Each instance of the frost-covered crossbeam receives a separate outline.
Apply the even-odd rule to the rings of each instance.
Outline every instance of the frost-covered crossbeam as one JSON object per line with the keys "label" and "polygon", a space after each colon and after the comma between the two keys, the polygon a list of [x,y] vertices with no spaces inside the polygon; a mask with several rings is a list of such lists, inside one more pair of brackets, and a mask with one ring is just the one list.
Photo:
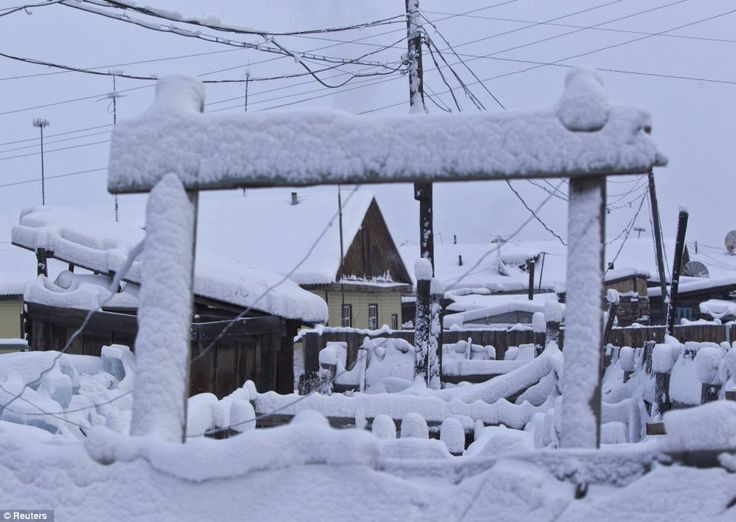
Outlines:
{"label": "frost-covered crossbeam", "polygon": [[190,78],[167,78],[158,82],[154,105],[139,118],[118,124],[113,134],[109,170],[109,190],[114,193],[150,191],[165,173],[176,173],[188,189],[217,189],[243,187],[294,186],[345,183],[372,183],[426,181],[457,181],[644,173],[667,162],[649,136],[650,116],[640,109],[609,104],[600,80],[590,71],[574,70],[568,76],[561,100],[551,109],[526,112],[389,116],[359,116],[333,111],[221,115],[201,114],[205,95],[202,84]]}

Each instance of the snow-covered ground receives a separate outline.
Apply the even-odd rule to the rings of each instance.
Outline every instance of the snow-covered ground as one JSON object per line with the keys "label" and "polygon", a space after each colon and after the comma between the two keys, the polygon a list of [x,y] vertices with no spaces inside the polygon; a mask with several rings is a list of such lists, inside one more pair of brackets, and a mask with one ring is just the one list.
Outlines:
{"label": "snow-covered ground", "polygon": [[[635,401],[652,399],[641,350],[621,349],[614,353],[604,381],[603,446],[598,450],[556,450],[559,421],[555,374],[561,372],[561,354],[553,346],[533,360],[520,353],[509,372],[486,383],[433,390],[418,385],[388,394],[389,386],[364,393],[300,396],[258,392],[250,382],[221,400],[209,393],[189,398],[187,436],[185,444],[129,434],[135,358],[125,347],[106,347],[102,357],[60,355],[53,369],[3,411],[0,421],[0,505],[54,509],[58,520],[215,520],[219,519],[288,520],[506,520],[612,520],[641,521],[698,520],[731,521],[736,515],[736,456],[723,453],[710,468],[700,469],[673,462],[671,455],[684,450],[720,450],[736,447],[736,403],[724,401],[664,414],[667,435],[639,438],[643,427]],[[674,389],[700,391],[698,381],[714,361],[729,380],[736,360],[736,349],[686,363],[685,352],[671,340],[653,352],[653,371],[671,371]],[[54,361],[59,352],[28,352],[0,356],[0,381],[4,403]],[[386,383],[401,364],[401,347],[376,341],[373,348],[387,351],[377,369],[365,371],[366,384]],[[254,430],[255,415],[264,412],[295,415],[289,425]],[[334,429],[323,415],[353,418],[357,428]],[[238,434],[219,441],[202,435],[223,430]],[[503,398],[539,380],[513,403]],[[428,438],[427,422],[436,429],[440,421],[439,440]],[[497,364],[482,346],[483,357],[469,362]],[[687,348],[703,354],[714,348],[706,343]],[[624,382],[623,371],[633,367],[635,375]],[[339,367],[339,346],[332,346]],[[466,432],[472,442],[463,450]],[[677,366],[691,365],[685,375]],[[404,365],[413,368],[411,353]],[[448,345],[446,357],[458,349]]]}

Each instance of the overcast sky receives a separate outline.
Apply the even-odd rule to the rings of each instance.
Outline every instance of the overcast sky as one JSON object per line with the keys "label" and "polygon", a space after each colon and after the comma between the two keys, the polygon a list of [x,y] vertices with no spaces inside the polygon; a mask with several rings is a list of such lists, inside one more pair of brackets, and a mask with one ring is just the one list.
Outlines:
{"label": "overcast sky", "polygon": [[[559,66],[532,67],[535,62],[558,62],[562,65],[585,65],[601,70],[611,100],[644,106],[653,114],[653,136],[671,164],[656,172],[665,235],[673,234],[679,205],[691,210],[688,239],[721,246],[726,232],[736,226],[733,210],[733,144],[736,131],[736,47],[734,2],[727,0],[510,1],[496,0],[421,1],[421,8],[479,78],[509,110],[551,106],[560,95],[567,68]],[[34,117],[47,117],[46,175],[50,177],[106,167],[109,143],[112,79],[56,70],[0,58],[0,186],[0,211],[13,212],[40,203],[40,182],[6,186],[40,177],[39,132],[30,123]],[[0,17],[0,53],[89,68],[94,67],[140,75],[182,73],[209,79],[256,77],[302,72],[293,59],[156,32],[57,4]],[[214,16],[225,22],[274,31],[351,24],[402,14],[404,0],[272,0],[268,2],[151,0],[149,4],[195,16]],[[407,112],[407,78],[397,75],[357,79],[340,89],[326,89],[308,77],[250,83],[249,110],[338,109],[357,113],[388,106],[375,114]],[[529,214],[503,182],[444,184],[436,188],[435,224],[439,242],[457,234],[461,241],[479,241],[509,233]],[[280,42],[292,49],[350,58],[399,42],[406,29],[399,23],[359,31],[302,37],[283,37]],[[112,197],[107,193],[104,169],[48,180],[46,190],[48,205],[101,206],[112,214]],[[416,241],[416,207],[410,186],[373,186],[398,242]],[[634,215],[644,192],[636,179],[624,178],[609,182],[608,238],[617,236]],[[140,114],[152,100],[151,82],[119,79],[118,119]],[[207,111],[243,112],[243,84],[207,85]],[[548,226],[566,237],[566,203],[554,198],[540,213]],[[502,110],[461,64],[453,66],[489,111]],[[454,104],[437,72],[427,71],[426,84],[443,104]],[[526,182],[515,182],[523,196],[534,207],[548,194]],[[405,43],[400,43],[367,59],[388,63],[401,59]],[[549,239],[550,234],[534,222],[519,237]],[[648,208],[645,202],[636,224],[650,230]],[[460,90],[455,93],[464,111],[476,110]],[[431,26],[427,31],[442,50],[447,48]],[[200,55],[128,65],[115,65],[195,54]],[[0,0],[0,9],[21,4],[18,0]],[[141,196],[121,197],[122,213],[128,204]],[[451,64],[458,62],[448,50],[445,54]],[[336,43],[360,38],[360,42],[348,45]],[[424,66],[434,68],[427,55]],[[470,15],[449,16],[474,10]],[[243,197],[237,191],[227,197]]]}

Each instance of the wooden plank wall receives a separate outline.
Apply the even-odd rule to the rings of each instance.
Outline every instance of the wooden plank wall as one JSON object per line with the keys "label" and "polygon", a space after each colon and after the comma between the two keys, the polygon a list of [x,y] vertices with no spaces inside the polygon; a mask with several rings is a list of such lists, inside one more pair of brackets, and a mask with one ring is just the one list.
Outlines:
{"label": "wooden plank wall", "polygon": [[[495,347],[497,360],[504,359],[509,346],[517,346],[521,344],[533,343],[533,334],[532,330],[496,329],[470,329],[468,330],[444,330],[442,336],[442,344],[449,344],[464,340],[471,339],[473,344],[485,346],[491,345]],[[342,341],[348,344],[348,369],[352,368],[357,356],[358,350],[365,338],[371,336],[364,333],[354,331],[320,332],[313,331],[303,335],[305,364],[305,373],[316,372],[319,368],[318,353],[329,341]],[[736,325],[695,324],[675,327],[674,336],[682,342],[690,341],[719,343],[725,341],[730,342],[736,339]],[[611,330],[610,343],[615,346],[643,347],[647,341],[663,342],[665,326],[643,326],[641,327],[616,327]],[[413,330],[399,330],[375,335],[379,337],[402,338],[413,344],[414,334]],[[560,348],[564,346],[564,326],[560,332]]]}
{"label": "wooden plank wall", "polygon": [[[271,316],[243,318],[229,328],[226,333],[219,337],[228,320],[193,323],[191,344],[192,360],[190,375],[190,395],[207,392],[211,392],[220,397],[227,395],[248,380],[253,380],[259,391],[273,390],[282,393],[291,393],[293,389],[293,341],[298,325],[294,322]],[[63,348],[71,336],[82,323],[87,314],[85,310],[65,309],[29,303],[28,314],[30,320],[29,345],[32,350],[57,350]],[[82,332],[72,343],[66,353],[99,356],[103,345],[122,344],[133,348],[137,330],[137,321],[134,315],[109,312],[95,312]]]}

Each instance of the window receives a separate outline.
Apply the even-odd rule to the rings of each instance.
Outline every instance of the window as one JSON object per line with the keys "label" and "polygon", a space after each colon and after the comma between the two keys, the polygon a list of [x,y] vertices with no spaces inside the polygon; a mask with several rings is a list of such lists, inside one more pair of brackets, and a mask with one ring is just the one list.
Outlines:
{"label": "window", "polygon": [[369,329],[373,329],[374,330],[378,328],[378,304],[369,304],[368,309],[368,325]]}
{"label": "window", "polygon": [[352,327],[352,304],[342,304],[342,319],[341,323],[342,327]]}
{"label": "window", "polygon": [[680,323],[681,319],[692,320],[692,309],[689,307],[676,307],[675,313],[676,323]]}
{"label": "window", "polygon": [[393,330],[397,330],[399,329],[398,318],[398,314],[392,314],[391,317],[391,329]]}

